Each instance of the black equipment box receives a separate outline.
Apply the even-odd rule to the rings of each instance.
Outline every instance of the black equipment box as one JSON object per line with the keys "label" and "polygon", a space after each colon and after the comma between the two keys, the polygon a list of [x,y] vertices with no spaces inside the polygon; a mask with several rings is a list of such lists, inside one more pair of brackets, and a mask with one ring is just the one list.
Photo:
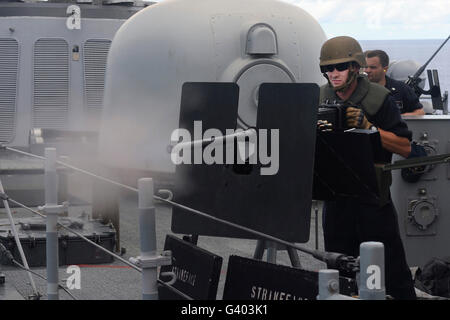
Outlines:
{"label": "black equipment box", "polygon": [[161,273],[171,271],[175,273],[177,277],[177,281],[172,286],[166,285],[165,286],[159,285],[158,290],[160,300],[179,300],[185,298],[177,294],[176,290],[196,300],[215,300],[216,296],[222,263],[222,257],[216,255],[193,244],[170,235],[166,235],[164,250],[172,250],[172,265],[161,267],[160,280],[165,281],[165,276],[161,276]]}
{"label": "black equipment box", "polygon": [[[318,293],[318,272],[304,270],[236,256],[230,256],[223,296],[223,300],[316,300]],[[358,291],[356,281],[350,278],[340,277],[340,293],[348,296],[357,295]]]}
{"label": "black equipment box", "polygon": [[[60,227],[58,231],[59,245],[59,265],[90,264],[109,263],[113,261],[113,257],[72,233]],[[15,220],[16,227],[22,246],[25,256],[30,267],[46,266],[46,222],[44,218],[36,218],[23,218]],[[98,220],[90,220],[85,217],[76,218],[70,217],[60,217],[57,222],[81,234],[90,240],[111,251],[114,249],[116,238],[116,231],[112,225],[104,225]],[[20,255],[13,236],[9,219],[0,219],[0,240],[11,253],[18,262],[22,262]]]}

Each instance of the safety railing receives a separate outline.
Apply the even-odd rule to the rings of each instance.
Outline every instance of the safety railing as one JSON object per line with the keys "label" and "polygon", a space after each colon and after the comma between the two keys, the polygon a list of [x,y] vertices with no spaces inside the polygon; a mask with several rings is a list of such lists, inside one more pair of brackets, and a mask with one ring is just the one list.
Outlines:
{"label": "safety railing", "polygon": [[[158,299],[157,284],[168,285],[175,283],[176,277],[172,272],[165,273],[173,278],[167,283],[160,282],[157,276],[157,267],[171,264],[171,255],[169,251],[157,255],[155,212],[154,200],[160,201],[181,209],[186,212],[250,233],[261,239],[269,241],[310,254],[315,258],[328,264],[351,269],[357,267],[358,261],[352,257],[337,253],[314,250],[216,217],[173,201],[170,191],[166,191],[168,197],[164,198],[154,194],[152,178],[139,178],[137,189],[110,179],[76,167],[64,162],[56,160],[56,148],[46,148],[44,157],[25,152],[14,148],[2,146],[4,149],[24,155],[44,160],[45,205],[40,208],[46,215],[24,205],[8,197],[0,183],[0,197],[4,202],[10,217],[11,225],[15,226],[7,203],[8,201],[42,217],[46,218],[47,294],[49,300],[59,300],[58,290],[60,286],[58,276],[58,227],[68,231],[134,269],[142,274],[142,299]],[[80,233],[58,222],[58,214],[62,213],[65,209],[64,205],[57,205],[57,179],[56,168],[57,164],[125,189],[138,193],[138,200],[140,235],[140,245],[141,255],[128,261],[87,238]],[[361,273],[360,299],[384,299],[385,295],[384,284],[384,260],[379,259],[384,256],[384,252],[380,255],[380,243],[369,243],[368,246],[361,246],[361,265],[374,267],[377,274],[381,274],[382,278],[376,278],[376,285],[366,285],[371,279],[366,279],[369,272],[373,272],[370,268]],[[339,295],[338,285],[336,286],[336,275],[338,278],[338,271],[328,269],[319,271],[319,292],[318,299],[347,299],[348,297]],[[37,293],[31,274],[38,275],[28,268],[25,256],[21,252],[22,265],[9,256],[12,262],[28,272],[34,292]],[[20,240],[16,237],[17,246],[21,247]],[[189,297],[180,292],[187,300]],[[74,298],[63,286],[62,288]]]}

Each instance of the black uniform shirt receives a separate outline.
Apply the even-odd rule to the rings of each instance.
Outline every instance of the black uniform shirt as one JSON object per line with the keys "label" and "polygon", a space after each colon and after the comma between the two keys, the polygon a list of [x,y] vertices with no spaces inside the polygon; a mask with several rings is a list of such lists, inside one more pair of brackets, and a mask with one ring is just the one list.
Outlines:
{"label": "black uniform shirt", "polygon": [[374,116],[370,116],[366,114],[368,120],[376,126],[386,131],[389,131],[400,137],[405,137],[411,140],[412,138],[412,132],[408,128],[406,123],[401,117],[400,113],[396,110],[395,106],[395,102],[393,99],[393,97],[388,95],[384,101],[382,106]]}
{"label": "black uniform shirt", "polygon": [[387,76],[386,77],[386,82],[385,87],[390,90],[395,102],[399,109],[402,114],[404,113],[411,112],[415,111],[415,110],[423,108],[423,105],[419,101],[419,99],[413,90],[413,89],[408,86],[403,82],[395,80]]}
{"label": "black uniform shirt", "polygon": [[[402,119],[399,111],[395,106],[395,102],[392,96],[388,95],[384,101],[382,106],[374,116],[369,116],[366,114],[368,120],[376,126],[386,131],[389,131],[400,137],[404,137],[411,141],[412,139],[412,132],[408,128],[406,122]],[[392,153],[384,149],[383,148],[384,154],[382,157],[384,161],[390,163],[392,158]]]}
{"label": "black uniform shirt", "polygon": [[[378,111],[372,117],[366,114],[367,120],[373,124],[373,125],[386,131],[389,131],[400,137],[404,137],[411,141],[412,139],[412,132],[408,128],[407,124],[402,118],[399,109],[396,104],[392,95],[387,95]],[[390,163],[392,159],[392,153],[389,151],[383,148],[383,154],[379,156],[385,163]],[[347,102],[342,102],[336,94],[332,94],[337,102],[345,103]],[[323,87],[329,86],[329,83]]]}

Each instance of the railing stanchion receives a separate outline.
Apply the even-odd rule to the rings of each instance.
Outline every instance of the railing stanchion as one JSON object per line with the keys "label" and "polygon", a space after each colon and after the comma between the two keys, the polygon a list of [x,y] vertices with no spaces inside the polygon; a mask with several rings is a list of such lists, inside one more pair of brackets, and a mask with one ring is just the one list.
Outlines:
{"label": "railing stanchion", "polygon": [[141,255],[136,258],[130,258],[130,261],[142,268],[142,296],[143,300],[158,300],[157,277],[157,267],[159,266],[171,264],[171,257],[168,251],[165,255],[157,255],[156,235],[155,210],[153,199],[154,192],[153,181],[151,178],[143,178],[138,180],[138,194],[139,200],[138,204],[139,212],[140,239]]}
{"label": "railing stanchion", "polygon": [[45,205],[44,209],[47,217],[46,222],[46,255],[47,277],[47,292],[48,300],[59,300],[58,287],[59,280],[58,275],[59,260],[58,251],[58,236],[57,225],[58,221],[57,190],[56,155],[56,148],[45,148],[45,172],[44,176],[45,184]]}
{"label": "railing stanchion", "polygon": [[318,285],[318,293],[317,300],[357,300],[355,298],[340,294],[339,291],[340,284],[339,283],[339,271],[332,269],[325,269],[319,270]]}
{"label": "railing stanchion", "polygon": [[384,245],[380,242],[365,242],[360,244],[360,274],[359,295],[362,300],[386,300],[385,279]]}

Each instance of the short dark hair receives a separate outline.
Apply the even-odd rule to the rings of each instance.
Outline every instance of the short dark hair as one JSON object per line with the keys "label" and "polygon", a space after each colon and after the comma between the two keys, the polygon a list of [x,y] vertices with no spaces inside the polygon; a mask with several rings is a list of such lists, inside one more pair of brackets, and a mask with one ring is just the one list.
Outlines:
{"label": "short dark hair", "polygon": [[378,57],[382,66],[383,67],[387,67],[389,64],[389,57],[385,51],[381,50],[367,50],[369,51],[365,51],[365,57],[368,58]]}

